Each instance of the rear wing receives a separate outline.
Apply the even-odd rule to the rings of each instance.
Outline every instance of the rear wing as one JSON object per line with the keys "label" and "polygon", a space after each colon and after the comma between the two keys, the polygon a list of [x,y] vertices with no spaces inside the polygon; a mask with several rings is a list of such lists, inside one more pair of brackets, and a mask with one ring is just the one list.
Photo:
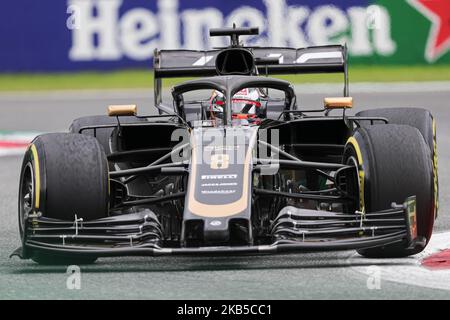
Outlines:
{"label": "rear wing", "polygon": [[[293,48],[273,47],[244,47],[252,52],[255,59],[255,64],[259,74],[270,75],[297,74],[330,73],[344,73],[344,96],[348,96],[347,46],[335,45],[328,46],[322,46],[302,48],[297,49]],[[202,51],[188,50],[155,50],[154,59],[155,89],[155,101],[156,105],[160,105],[161,99],[162,79],[166,78],[187,77],[205,77],[217,75],[215,62],[217,56],[222,50],[219,49],[215,50]]]}

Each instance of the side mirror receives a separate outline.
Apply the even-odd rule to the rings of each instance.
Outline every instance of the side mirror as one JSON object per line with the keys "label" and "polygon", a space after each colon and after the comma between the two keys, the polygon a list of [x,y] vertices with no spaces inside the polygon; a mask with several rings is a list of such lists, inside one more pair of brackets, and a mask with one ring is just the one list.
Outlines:
{"label": "side mirror", "polygon": [[328,110],[333,109],[345,109],[352,108],[353,106],[353,98],[351,97],[329,97],[324,99],[324,108]]}
{"label": "side mirror", "polygon": [[137,105],[110,105],[107,110],[109,116],[136,116],[137,114]]}

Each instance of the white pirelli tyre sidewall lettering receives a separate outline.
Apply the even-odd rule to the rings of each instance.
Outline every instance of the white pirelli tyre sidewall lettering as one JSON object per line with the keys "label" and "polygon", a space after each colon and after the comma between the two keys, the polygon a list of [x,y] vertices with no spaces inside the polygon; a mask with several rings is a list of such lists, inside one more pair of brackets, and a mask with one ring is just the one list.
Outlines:
{"label": "white pirelli tyre sidewall lettering", "polygon": [[334,52],[323,52],[305,53],[300,56],[295,62],[296,64],[300,64],[305,63],[311,60],[322,59],[343,59],[343,57],[342,52],[336,51]]}

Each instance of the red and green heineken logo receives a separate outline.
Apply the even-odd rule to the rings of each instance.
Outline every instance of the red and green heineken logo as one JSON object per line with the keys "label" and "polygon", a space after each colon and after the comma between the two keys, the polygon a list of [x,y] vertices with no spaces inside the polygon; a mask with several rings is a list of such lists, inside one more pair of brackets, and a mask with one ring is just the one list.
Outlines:
{"label": "red and green heineken logo", "polygon": [[430,20],[432,24],[429,33],[425,50],[425,58],[430,62],[434,62],[442,56],[450,51],[450,0],[409,0],[409,3],[428,19]]}
{"label": "red and green heineken logo", "polygon": [[[68,56],[73,64],[89,62],[139,61],[152,60],[154,48],[191,49],[207,49],[226,45],[226,39],[206,37],[206,32],[209,28],[229,26],[233,23],[259,27],[260,32],[259,36],[243,38],[247,45],[285,47],[304,47],[339,43],[348,45],[348,51],[353,64],[403,64],[446,63],[450,62],[450,0],[248,0],[244,6],[240,0],[229,0],[226,5],[220,0],[199,1],[189,0],[156,0],[157,8],[151,8],[148,0],[97,0],[99,1],[69,0],[74,13],[68,17],[67,24],[71,33],[71,45]],[[138,26],[153,26],[151,36],[147,37]],[[138,2],[143,5],[138,10],[134,7]],[[95,42],[95,36],[103,41]],[[95,8],[99,14],[92,15]]]}
{"label": "red and green heineken logo", "polygon": [[226,46],[227,38],[209,38],[208,29],[233,25],[259,27],[260,35],[241,38],[247,45],[278,47],[300,47],[347,43],[351,64],[393,65],[450,64],[450,0],[218,0],[92,0],[42,1],[32,7],[33,14],[24,19],[10,20],[11,12],[26,12],[30,10],[30,0],[4,1],[0,16],[0,38],[2,42],[0,53],[0,72],[106,70],[126,68],[147,68],[151,66],[155,49],[193,49],[198,50]]}

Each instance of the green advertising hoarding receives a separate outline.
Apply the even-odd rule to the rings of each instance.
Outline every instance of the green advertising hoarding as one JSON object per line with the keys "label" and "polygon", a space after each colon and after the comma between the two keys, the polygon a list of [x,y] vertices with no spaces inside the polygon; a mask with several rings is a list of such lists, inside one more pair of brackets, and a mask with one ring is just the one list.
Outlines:
{"label": "green advertising hoarding", "polygon": [[[355,64],[378,64],[405,65],[428,64],[450,64],[450,0],[377,0],[372,8],[368,6],[368,29],[371,34],[371,42],[375,49],[372,53],[365,55],[351,49],[351,61]],[[382,39],[378,47],[374,44],[377,36]],[[355,28],[350,31],[354,37]],[[390,27],[390,35],[386,30]],[[390,16],[385,17],[386,13]]]}

